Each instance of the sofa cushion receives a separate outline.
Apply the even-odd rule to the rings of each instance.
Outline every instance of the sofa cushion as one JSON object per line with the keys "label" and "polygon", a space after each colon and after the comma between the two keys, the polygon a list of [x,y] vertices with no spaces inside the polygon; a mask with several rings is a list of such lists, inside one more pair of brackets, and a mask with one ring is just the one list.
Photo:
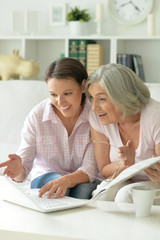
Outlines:
{"label": "sofa cushion", "polygon": [[160,102],[160,83],[146,83],[147,87],[148,87],[152,98]]}
{"label": "sofa cushion", "polygon": [[1,128],[0,133],[0,162],[6,160],[9,153],[15,152],[18,148],[20,141],[21,130],[25,119],[28,114],[33,107],[38,103],[49,96],[46,82],[42,81],[34,80],[10,80],[8,81],[0,81],[0,112],[1,110],[0,119],[0,124]]}
{"label": "sofa cushion", "polygon": [[[7,160],[8,153],[13,153],[17,151],[20,141],[21,130],[25,119],[28,114],[33,107],[38,103],[49,96],[48,92],[47,85],[44,81],[32,80],[11,80],[7,81],[0,81],[0,140],[0,162]],[[160,84],[156,83],[146,83],[151,93],[151,97],[159,101],[160,101]],[[0,172],[2,172],[1,168]]]}

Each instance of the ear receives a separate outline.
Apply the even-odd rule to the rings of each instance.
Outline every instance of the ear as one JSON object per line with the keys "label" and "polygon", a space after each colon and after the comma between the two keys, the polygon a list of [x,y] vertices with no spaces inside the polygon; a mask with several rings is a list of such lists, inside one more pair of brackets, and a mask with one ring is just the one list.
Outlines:
{"label": "ear", "polygon": [[85,89],[86,79],[84,79],[81,84],[81,88],[83,93],[85,92]]}

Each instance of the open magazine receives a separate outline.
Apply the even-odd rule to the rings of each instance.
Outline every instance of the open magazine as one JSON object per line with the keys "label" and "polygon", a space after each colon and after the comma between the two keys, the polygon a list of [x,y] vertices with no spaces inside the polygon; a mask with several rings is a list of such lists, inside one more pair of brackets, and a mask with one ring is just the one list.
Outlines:
{"label": "open magazine", "polygon": [[160,162],[160,156],[157,157],[151,158],[150,158],[134,164],[134,165],[131,166],[122,171],[117,177],[107,184],[103,188],[99,189],[95,195],[96,196],[93,196],[91,200],[95,200],[99,198],[98,197],[103,195],[107,190],[131,178],[137,174],[141,171],[145,170],[145,169],[150,167],[152,165],[158,162]]}

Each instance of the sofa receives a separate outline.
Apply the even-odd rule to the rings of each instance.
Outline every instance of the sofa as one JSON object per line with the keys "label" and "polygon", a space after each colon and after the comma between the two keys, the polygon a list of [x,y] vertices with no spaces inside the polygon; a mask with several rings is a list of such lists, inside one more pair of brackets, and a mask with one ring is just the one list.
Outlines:
{"label": "sofa", "polygon": [[[0,119],[0,162],[4,161],[8,159],[8,153],[14,153],[17,151],[20,141],[21,129],[22,129],[25,118],[33,107],[41,101],[49,96],[47,85],[45,81],[31,80],[11,80],[7,81],[0,81],[0,112],[1,110]],[[0,173],[2,173],[3,169],[0,169]]]}
{"label": "sofa", "polygon": [[[49,96],[47,85],[45,81],[31,80],[11,80],[7,81],[0,81],[0,112],[1,110],[0,119],[0,162],[4,161],[8,159],[8,153],[15,153],[18,148],[20,141],[21,130],[23,125],[24,120],[27,115],[32,108],[34,106],[41,101]],[[160,101],[160,83],[146,83],[151,93],[151,97],[159,101]],[[3,169],[0,169],[0,173],[2,174]]]}

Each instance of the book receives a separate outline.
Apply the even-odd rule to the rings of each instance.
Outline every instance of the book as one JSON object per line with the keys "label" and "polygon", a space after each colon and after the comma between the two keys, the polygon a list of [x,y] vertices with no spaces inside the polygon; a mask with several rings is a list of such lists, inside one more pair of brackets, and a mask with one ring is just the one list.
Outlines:
{"label": "book", "polygon": [[158,162],[160,162],[160,156],[152,158],[151,158],[138,162],[122,171],[118,176],[107,184],[107,180],[106,182],[106,186],[101,188],[99,188],[99,192],[98,190],[95,195],[91,198],[91,200],[95,200],[99,198],[98,197],[103,195],[107,190],[125,181],[131,178],[137,174],[141,171],[142,171],[150,167],[154,164]]}
{"label": "book", "polygon": [[69,40],[69,57],[72,58],[76,59],[77,61],[79,58],[79,40]]}
{"label": "book", "polygon": [[130,68],[134,71],[133,57],[132,54],[126,54],[118,53],[117,56],[117,63],[124,65]]}
{"label": "book", "polygon": [[79,40],[79,61],[84,65],[85,69],[87,65],[87,45],[89,44],[93,44],[97,42],[93,40],[87,40],[81,39],[83,40]]}
{"label": "book", "polygon": [[132,69],[140,78],[144,83],[145,81],[145,77],[143,65],[142,56],[136,54],[132,54],[118,53],[117,56],[117,63],[124,65]]}
{"label": "book", "polygon": [[82,63],[82,64],[86,69],[87,57],[87,44],[92,44],[97,42],[93,40],[80,39],[82,40],[77,40],[71,39],[73,40],[69,40],[69,57],[73,58],[77,60]]}
{"label": "book", "polygon": [[103,61],[103,49],[101,44],[88,44],[87,47],[87,71],[89,76],[93,71],[96,71],[94,70],[98,69],[98,67],[102,65]]}
{"label": "book", "polygon": [[133,59],[134,66],[136,74],[138,75],[143,82],[145,82],[145,77],[144,73],[143,64],[142,57],[139,55],[132,55]]}

